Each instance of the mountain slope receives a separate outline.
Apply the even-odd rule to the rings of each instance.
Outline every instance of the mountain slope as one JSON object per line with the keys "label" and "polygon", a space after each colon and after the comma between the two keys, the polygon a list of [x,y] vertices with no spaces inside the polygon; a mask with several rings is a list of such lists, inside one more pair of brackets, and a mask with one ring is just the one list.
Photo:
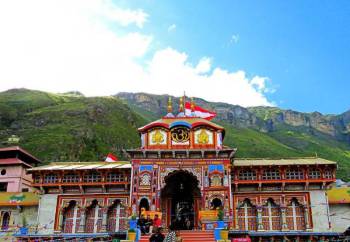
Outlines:
{"label": "mountain slope", "polygon": [[[37,156],[45,162],[52,161],[88,161],[101,160],[109,152],[113,152],[123,159],[121,149],[140,147],[137,128],[166,114],[168,95],[154,95],[142,93],[121,93],[113,97],[85,97],[78,93],[55,94],[24,89],[15,89],[0,93],[0,139],[2,146],[14,145],[7,142],[9,137],[16,134],[20,139],[18,144]],[[348,134],[350,119],[350,112],[338,115],[324,115],[317,113],[306,114],[289,110],[267,107],[244,108],[236,105],[208,102],[202,99],[195,98],[196,104],[205,108],[216,111],[218,115],[214,121],[226,127],[225,145],[238,148],[237,157],[265,157],[280,158],[285,157],[318,156],[337,161],[339,166],[338,177],[349,180],[350,164],[350,148]],[[178,98],[173,98],[174,111],[178,109]]]}
{"label": "mountain slope", "polygon": [[130,110],[128,106],[122,103],[118,98],[106,97],[87,98],[82,96],[78,96],[61,94],[52,94],[41,92],[22,89],[0,93],[0,124],[2,128],[0,132],[0,139],[5,146],[7,138],[12,135],[17,135],[20,139],[20,145],[45,161],[68,161],[91,160],[101,160],[108,152],[113,151],[120,156],[122,148],[135,147],[139,146],[139,137],[136,129],[146,123],[142,117]]}
{"label": "mountain slope", "polygon": [[[349,125],[350,116],[349,112],[339,115],[323,115],[319,113],[302,113],[290,110],[284,110],[273,107],[260,107],[244,108],[236,105],[208,102],[202,99],[194,98],[196,104],[203,107],[217,112],[217,116],[213,121],[222,124],[226,129],[226,135],[224,143],[229,146],[238,148],[237,157],[267,157],[276,158],[310,156],[320,156],[332,160],[339,161],[338,177],[345,179],[349,179],[350,164]],[[116,95],[124,100],[134,110],[140,113],[146,117],[158,117],[162,114],[166,113],[167,101],[169,96],[165,95],[155,95],[143,93],[120,93]],[[179,98],[172,97],[174,104],[174,110],[178,109]]]}

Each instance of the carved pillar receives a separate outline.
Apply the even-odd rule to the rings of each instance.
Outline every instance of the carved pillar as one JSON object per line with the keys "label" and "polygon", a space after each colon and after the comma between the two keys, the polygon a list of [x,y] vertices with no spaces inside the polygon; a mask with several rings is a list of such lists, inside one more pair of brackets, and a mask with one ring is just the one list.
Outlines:
{"label": "carved pillar", "polygon": [[304,207],[304,215],[305,223],[306,231],[310,231],[312,230],[310,226],[310,223],[309,218],[310,220],[309,212],[309,208],[306,204]]}
{"label": "carved pillar", "polygon": [[59,215],[58,224],[56,228],[55,233],[63,233],[64,226],[63,225],[63,216],[64,208],[63,206],[60,210],[59,208]]}
{"label": "carved pillar", "polygon": [[100,209],[102,209],[102,225],[100,233],[101,232],[107,232],[107,219],[108,207],[104,207]]}
{"label": "carved pillar", "polygon": [[288,229],[288,227],[286,217],[286,208],[285,206],[281,206],[280,209],[281,213],[282,231],[287,231]]}
{"label": "carved pillar", "polygon": [[262,218],[262,206],[258,205],[260,206],[257,206],[257,230],[260,231],[264,231],[263,223]]}
{"label": "carved pillar", "polygon": [[85,207],[81,207],[80,210],[80,221],[79,228],[77,228],[77,232],[80,233],[84,233],[85,231],[86,214],[86,210]]}
{"label": "carved pillar", "polygon": [[238,216],[239,210],[239,206],[237,205],[235,213],[235,230],[239,230],[239,220]]}

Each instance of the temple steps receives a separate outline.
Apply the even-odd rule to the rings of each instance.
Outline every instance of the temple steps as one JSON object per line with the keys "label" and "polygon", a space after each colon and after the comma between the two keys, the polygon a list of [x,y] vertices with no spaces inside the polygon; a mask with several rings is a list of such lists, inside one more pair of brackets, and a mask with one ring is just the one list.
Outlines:
{"label": "temple steps", "polygon": [[[215,240],[213,231],[205,231],[195,230],[191,231],[187,230],[183,230],[179,232],[183,242],[214,242]],[[142,236],[141,237],[140,242],[149,242],[150,235],[144,235]]]}

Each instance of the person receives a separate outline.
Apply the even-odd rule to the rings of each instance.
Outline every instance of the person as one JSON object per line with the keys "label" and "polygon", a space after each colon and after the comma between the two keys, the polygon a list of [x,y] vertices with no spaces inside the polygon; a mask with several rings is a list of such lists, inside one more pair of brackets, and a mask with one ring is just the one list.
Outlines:
{"label": "person", "polygon": [[182,242],[182,239],[180,235],[180,231],[176,231],[175,235],[176,233],[176,236],[175,241],[178,242]]}
{"label": "person", "polygon": [[159,214],[155,214],[153,221],[153,225],[156,230],[158,227],[161,227],[161,220],[158,215]]}
{"label": "person", "polygon": [[185,228],[188,230],[192,229],[191,228],[191,222],[189,218],[187,217],[186,216],[185,223]]}
{"label": "person", "polygon": [[168,233],[165,237],[164,242],[176,242],[176,233],[174,229],[174,226],[172,225],[170,225],[168,229]]}
{"label": "person", "polygon": [[165,237],[162,233],[162,228],[160,227],[158,227],[154,230],[156,230],[155,233],[152,234],[149,240],[151,242],[163,242]]}
{"label": "person", "polygon": [[145,222],[145,227],[146,233],[150,233],[152,230],[153,224],[153,220],[151,219],[149,214],[148,214],[146,219]]}
{"label": "person", "polygon": [[141,231],[141,234],[144,235],[145,235],[147,231],[146,228],[146,220],[143,214],[142,214],[140,218],[138,219],[137,224]]}
{"label": "person", "polygon": [[174,230],[178,230],[183,229],[184,225],[183,227],[184,224],[183,219],[179,216],[172,222],[173,228]]}

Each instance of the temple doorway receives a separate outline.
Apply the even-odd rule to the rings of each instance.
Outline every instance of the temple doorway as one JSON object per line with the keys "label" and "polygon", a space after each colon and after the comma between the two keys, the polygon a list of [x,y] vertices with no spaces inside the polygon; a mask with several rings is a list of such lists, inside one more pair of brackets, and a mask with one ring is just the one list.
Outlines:
{"label": "temple doorway", "polygon": [[165,222],[167,226],[171,225],[174,229],[181,230],[190,230],[197,227],[198,221],[198,210],[200,206],[201,196],[200,190],[198,186],[199,183],[196,177],[190,172],[183,170],[177,170],[170,173],[164,178],[165,182],[165,187],[161,190],[162,210],[165,215]]}

